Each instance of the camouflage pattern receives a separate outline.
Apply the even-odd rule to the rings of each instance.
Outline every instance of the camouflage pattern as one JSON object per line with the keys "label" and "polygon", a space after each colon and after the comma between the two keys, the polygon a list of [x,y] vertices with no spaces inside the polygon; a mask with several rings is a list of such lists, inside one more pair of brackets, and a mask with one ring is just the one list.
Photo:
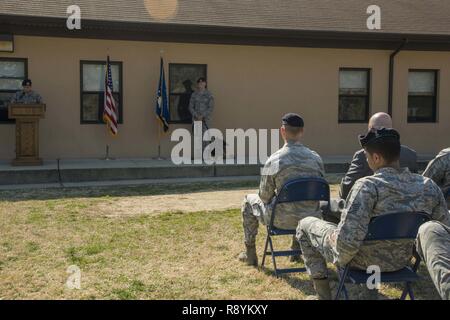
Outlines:
{"label": "camouflage pattern", "polygon": [[[279,150],[269,157],[264,167],[260,183],[259,194],[250,194],[245,196],[242,206],[243,224],[246,244],[250,245],[254,244],[258,229],[258,223],[268,225],[271,218],[273,205],[278,191],[289,180],[301,177],[322,177],[324,174],[324,168],[322,160],[318,154],[298,142],[288,142]],[[315,201],[308,201],[306,202],[288,203],[278,205],[274,223],[276,227],[284,229],[295,229],[299,221],[303,218],[309,216],[321,217],[321,212],[319,208],[319,202]]]}
{"label": "camouflage pattern", "polygon": [[11,103],[33,104],[39,104],[43,103],[43,99],[42,98],[37,92],[33,91],[31,91],[27,93],[24,91],[17,91],[11,100]]}
{"label": "camouflage pattern", "polygon": [[198,90],[192,93],[189,105],[189,110],[192,116],[193,120],[199,120],[203,118],[207,123],[210,119],[214,108],[214,99],[210,91],[206,90],[202,91]]}
{"label": "camouflage pattern", "polygon": [[[365,154],[363,148],[355,153],[352,160],[348,170],[346,174],[341,181],[339,194],[341,199],[346,199],[351,189],[357,180],[364,177],[373,175],[373,172],[369,166],[367,162]],[[418,172],[417,160],[417,156],[416,151],[406,146],[402,145],[400,155],[400,167],[408,168],[413,174]]]}
{"label": "camouflage pattern", "polygon": [[337,226],[332,224],[310,218],[302,220],[297,229],[297,238],[300,242],[306,267],[313,278],[323,278],[327,273],[325,260],[342,265],[350,263],[353,268],[365,270],[371,265],[378,265],[383,272],[395,271],[407,266],[412,256],[413,240],[371,241],[363,242],[366,236],[369,222],[373,217],[396,212],[424,212],[430,215],[432,219],[450,226],[450,214],[447,209],[443,195],[439,188],[432,180],[417,174],[410,173],[408,169],[397,169],[388,167],[379,169],[373,176],[366,177],[357,181],[349,194],[340,222]]}
{"label": "camouflage pattern", "polygon": [[[427,167],[423,174],[424,176],[432,179],[441,189],[445,196],[450,192],[450,147],[441,151],[437,156],[437,157],[430,162]],[[447,199],[447,205],[450,210],[450,193]]]}
{"label": "camouflage pattern", "polygon": [[427,267],[433,282],[443,300],[450,300],[450,228],[438,222],[431,221],[424,224],[419,230],[416,245],[418,253],[424,261]]}

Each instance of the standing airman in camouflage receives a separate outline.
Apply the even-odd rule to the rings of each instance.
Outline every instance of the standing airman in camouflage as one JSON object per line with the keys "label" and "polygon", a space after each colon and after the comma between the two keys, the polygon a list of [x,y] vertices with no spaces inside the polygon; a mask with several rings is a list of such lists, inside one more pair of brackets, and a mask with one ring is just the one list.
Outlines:
{"label": "standing airman in camouflage", "polygon": [[192,121],[202,121],[203,129],[203,133],[208,129],[214,107],[214,99],[212,94],[207,88],[207,83],[205,78],[199,78],[197,82],[198,89],[191,95],[189,106],[189,110],[192,116]]}
{"label": "standing airman in camouflage", "polygon": [[[370,130],[365,136],[360,136],[360,142],[365,151],[369,166],[374,171],[374,175],[359,179],[350,191],[339,225],[310,217],[302,220],[297,229],[297,238],[300,243],[306,267],[311,277],[319,299],[331,299],[331,294],[328,279],[326,261],[344,266],[350,263],[352,268],[365,270],[372,265],[378,265],[382,272],[396,271],[408,265],[413,251],[413,241],[408,240],[380,241],[363,242],[366,236],[370,220],[377,216],[397,212],[425,212],[433,219],[450,225],[450,214],[447,209],[445,200],[439,188],[432,180],[416,174],[412,174],[407,168],[400,169],[399,160],[401,147],[399,134],[393,129]],[[371,290],[370,296],[376,296],[376,290]]]}
{"label": "standing airman in camouflage", "polygon": [[447,205],[450,210],[450,148],[446,148],[439,153],[436,158],[431,161],[428,165],[426,169],[423,174],[426,177],[430,178],[438,184],[442,191],[447,197]]}
{"label": "standing airman in camouflage", "polygon": [[416,242],[417,251],[424,261],[427,267],[433,282],[440,295],[443,300],[450,300],[450,228],[440,223],[434,221],[430,221],[422,225],[419,230]]}
{"label": "standing airman in camouflage", "polygon": [[11,103],[32,104],[39,104],[43,103],[43,100],[41,96],[36,92],[32,90],[32,83],[30,79],[25,79],[22,83],[23,90],[16,92],[11,101]]}
{"label": "standing airman in camouflage", "polygon": [[[249,194],[245,196],[242,206],[243,224],[245,239],[246,252],[241,253],[239,257],[240,260],[250,265],[257,266],[258,264],[255,245],[255,241],[258,230],[259,222],[266,226],[270,222],[274,201],[278,190],[289,180],[301,177],[320,177],[324,175],[324,167],[321,157],[315,152],[309,149],[299,142],[303,134],[304,121],[300,116],[291,113],[284,116],[282,120],[281,134],[285,142],[284,146],[270,157],[264,166],[260,183],[259,194]],[[281,204],[277,207],[277,215],[275,216],[274,225],[279,228],[286,229],[295,229],[300,219],[308,216],[321,217],[321,212],[319,206],[319,202],[313,201]],[[298,243],[294,243],[298,248]]]}

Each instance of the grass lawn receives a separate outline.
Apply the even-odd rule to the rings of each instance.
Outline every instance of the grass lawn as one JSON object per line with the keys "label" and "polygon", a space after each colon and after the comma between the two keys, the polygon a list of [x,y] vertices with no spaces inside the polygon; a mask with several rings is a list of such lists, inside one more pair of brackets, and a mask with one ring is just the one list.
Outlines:
{"label": "grass lawn", "polygon": [[[0,191],[0,299],[303,299],[314,292],[306,274],[297,274],[277,279],[267,271],[260,271],[244,265],[236,259],[243,247],[243,236],[239,204],[233,209],[221,211],[146,213],[144,207],[139,214],[127,215],[110,215],[116,201],[125,197],[137,203],[155,195],[194,193],[212,190],[234,190],[257,188],[257,183],[223,183],[170,186],[91,188],[6,191]],[[424,280],[414,286],[418,299],[439,299],[425,269],[421,268]],[[68,277],[67,268],[72,265],[78,266],[81,271],[81,289],[67,289],[65,284]],[[393,298],[400,296],[400,287],[386,286],[382,288],[383,296]],[[260,228],[258,247],[260,258],[266,229]],[[290,239],[276,239],[280,247],[289,245]],[[286,260],[281,265],[292,265]],[[336,184],[332,190],[336,192]]]}

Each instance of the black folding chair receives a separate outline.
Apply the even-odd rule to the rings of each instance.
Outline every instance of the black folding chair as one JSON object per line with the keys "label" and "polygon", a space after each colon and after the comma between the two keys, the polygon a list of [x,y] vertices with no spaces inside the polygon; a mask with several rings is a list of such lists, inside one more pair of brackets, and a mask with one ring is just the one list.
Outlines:
{"label": "black folding chair", "polygon": [[[300,178],[288,181],[284,185],[281,189],[276,198],[273,208],[270,222],[267,228],[267,235],[261,267],[262,269],[264,267],[266,255],[271,255],[276,277],[282,274],[300,272],[305,272],[306,268],[294,268],[278,269],[276,263],[276,257],[296,256],[301,254],[301,250],[297,250],[275,251],[273,247],[272,236],[296,235],[296,229],[290,230],[280,229],[274,226],[275,216],[278,214],[277,209],[278,205],[284,203],[311,201],[329,201],[330,197],[330,190],[327,181],[322,178],[310,177],[312,178]],[[271,251],[267,251],[269,245]]]}
{"label": "black folding chair", "polygon": [[[364,241],[382,241],[386,240],[415,239],[419,228],[422,224],[430,220],[430,216],[426,213],[406,212],[400,213],[392,213],[374,217],[371,221],[368,227],[368,232]],[[414,251],[415,262],[413,267],[408,266],[400,270],[393,272],[381,272],[380,279],[380,283],[405,283],[405,288],[400,299],[404,300],[408,294],[413,301],[414,295],[410,285],[421,278],[416,273],[421,260],[418,254]],[[366,283],[371,274],[367,274],[365,270],[350,269],[350,263],[343,267],[338,267],[339,280],[339,284],[335,299],[338,300],[341,293],[343,291],[345,299],[349,300],[347,291],[345,287],[345,283],[360,284]]]}

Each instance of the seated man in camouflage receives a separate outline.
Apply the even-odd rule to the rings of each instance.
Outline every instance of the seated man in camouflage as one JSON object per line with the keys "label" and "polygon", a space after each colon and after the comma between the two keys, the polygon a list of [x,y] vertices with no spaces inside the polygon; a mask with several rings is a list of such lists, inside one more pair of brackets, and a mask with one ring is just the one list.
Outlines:
{"label": "seated man in camouflage", "polygon": [[[263,169],[262,175],[260,183],[259,194],[249,194],[245,196],[242,207],[243,223],[246,251],[240,254],[239,259],[254,267],[258,265],[255,243],[259,222],[266,225],[270,222],[272,212],[272,208],[277,192],[287,181],[300,177],[319,177],[324,175],[324,167],[321,157],[315,152],[300,143],[303,133],[304,122],[302,118],[296,114],[286,114],[282,119],[282,126],[280,130],[282,136],[285,143],[283,147],[272,155],[267,161]],[[300,219],[309,216],[321,217],[321,213],[319,207],[319,202],[313,201],[306,202],[281,204],[277,208],[274,224],[276,227],[284,229],[295,229]],[[298,243],[295,241],[292,243],[298,247]]]}
{"label": "seated man in camouflage", "polygon": [[431,161],[422,175],[433,180],[440,187],[442,191],[447,197],[447,205],[450,210],[450,148],[446,148],[439,153],[436,158]]}
{"label": "seated man in camouflage", "polygon": [[[342,209],[345,205],[345,201],[351,189],[358,179],[368,176],[373,175],[373,171],[368,165],[364,151],[364,149],[359,149],[354,155],[347,172],[341,180],[339,194],[339,198],[335,199],[331,199],[330,207],[323,205],[324,219],[331,222],[339,223]],[[417,173],[417,155],[414,150],[402,144],[400,154],[400,166],[407,168],[413,173]],[[375,129],[386,128],[393,128],[392,119],[390,115],[384,112],[380,112],[373,115],[369,120],[368,127],[368,131]]]}
{"label": "seated man in camouflage", "polygon": [[422,225],[419,230],[416,242],[416,247],[419,254],[421,256],[427,267],[433,282],[440,295],[443,300],[450,300],[450,228],[440,223],[434,221],[430,221]]}
{"label": "seated man in camouflage", "polygon": [[[430,215],[432,219],[440,221],[446,224],[450,224],[450,215],[447,209],[442,193],[439,188],[432,180],[417,174],[413,174],[407,169],[400,169],[399,160],[401,147],[399,134],[394,130],[385,128],[368,132],[365,136],[360,136],[360,142],[365,152],[369,166],[374,171],[374,175],[362,178],[357,181],[350,192],[339,225],[310,217],[302,220],[297,229],[297,238],[300,243],[306,267],[312,280],[319,299],[331,299],[326,262],[330,262],[343,266],[350,263],[351,267],[356,269],[365,270],[372,265],[378,265],[382,272],[397,271],[409,264],[413,250],[413,241],[405,240],[364,242],[371,219],[377,216],[397,212],[424,212]],[[377,293],[370,290],[370,297]]]}

